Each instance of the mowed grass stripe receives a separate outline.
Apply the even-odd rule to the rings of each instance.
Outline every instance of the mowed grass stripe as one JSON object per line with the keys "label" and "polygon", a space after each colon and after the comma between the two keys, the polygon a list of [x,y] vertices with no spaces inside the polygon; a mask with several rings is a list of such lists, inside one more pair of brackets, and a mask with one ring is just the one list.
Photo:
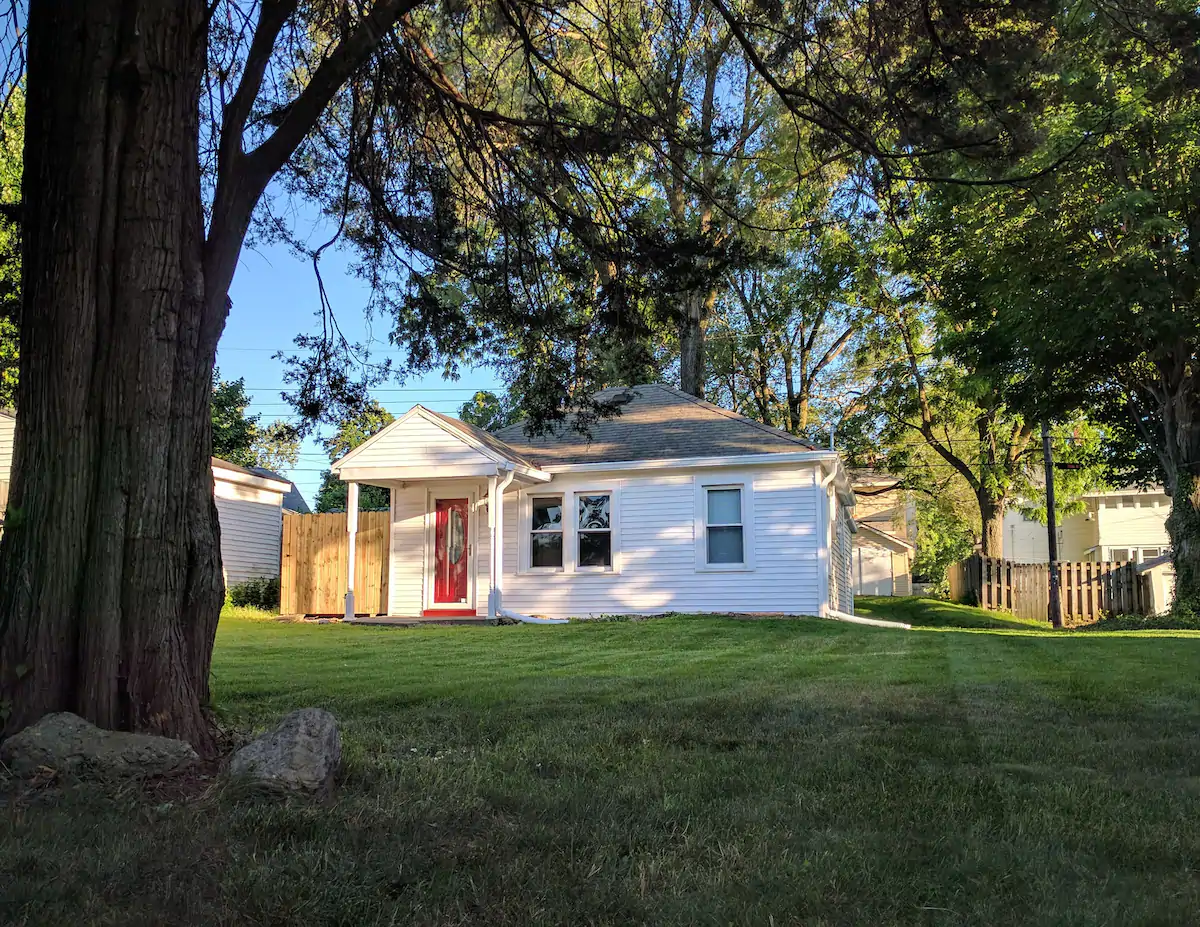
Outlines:
{"label": "mowed grass stripe", "polygon": [[202,799],[161,806],[139,792],[82,784],[8,802],[1,819],[0,900],[15,923],[736,924],[1190,923],[1200,906],[1198,814],[1200,810],[1200,637],[1054,634],[969,610],[903,600],[866,606],[932,629],[903,632],[816,620],[750,621],[698,617],[546,627],[373,629],[287,624],[228,614],[220,627],[214,665],[218,714],[230,725],[255,730],[298,705],[323,704],[343,721],[345,778],[331,804],[267,801],[224,784]]}

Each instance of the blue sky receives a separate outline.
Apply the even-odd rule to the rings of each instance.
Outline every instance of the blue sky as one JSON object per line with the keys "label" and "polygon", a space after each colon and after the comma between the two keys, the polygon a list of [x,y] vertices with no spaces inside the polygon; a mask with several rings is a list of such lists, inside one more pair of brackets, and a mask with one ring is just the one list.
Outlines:
{"label": "blue sky", "polygon": [[[297,258],[285,246],[244,249],[230,293],[234,304],[218,349],[217,363],[223,381],[243,378],[252,402],[251,413],[261,413],[263,423],[277,418],[294,419],[293,410],[281,399],[283,363],[271,357],[278,350],[288,351],[296,334],[313,332],[320,300],[311,262]],[[466,370],[459,381],[446,381],[434,375],[387,383],[372,394],[389,411],[398,414],[417,403],[452,415],[477,389],[500,389],[500,384],[492,370]],[[321,260],[322,277],[340,323],[349,340],[372,344],[372,353],[387,353],[388,325],[377,317],[369,327],[363,311],[369,294],[361,281],[348,273],[349,255],[329,249]],[[287,473],[312,505],[321,471],[329,466],[327,456],[314,438],[305,440],[297,466]],[[390,350],[398,363],[404,361],[400,351]]]}

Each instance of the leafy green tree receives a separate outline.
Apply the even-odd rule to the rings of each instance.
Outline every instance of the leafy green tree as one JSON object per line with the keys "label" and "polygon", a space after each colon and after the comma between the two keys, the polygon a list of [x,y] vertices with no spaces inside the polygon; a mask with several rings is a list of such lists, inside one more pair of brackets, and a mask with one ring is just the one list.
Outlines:
{"label": "leafy green tree", "polygon": [[22,86],[12,88],[8,106],[0,115],[0,408],[15,408],[19,361],[18,319],[20,304],[20,278],[21,258],[19,208],[21,199],[22,153],[24,138],[25,99]]}
{"label": "leafy green tree", "polygon": [[521,417],[512,403],[490,391],[480,390],[459,408],[458,416],[461,420],[487,431],[491,431],[506,426]]}
{"label": "leafy green tree", "polygon": [[914,581],[931,583],[933,594],[945,597],[949,592],[947,574],[950,566],[967,558],[975,548],[975,533],[970,522],[948,497],[942,496],[919,495],[916,502],[917,548],[912,568]]}
{"label": "leafy green tree", "polygon": [[944,307],[954,327],[946,349],[1022,386],[1013,401],[1034,415],[1063,420],[1082,405],[1096,410],[1127,455],[1127,469],[1160,483],[1173,500],[1168,525],[1175,562],[1177,602],[1200,603],[1200,264],[1195,244],[1200,233],[1200,100],[1191,77],[1200,15],[1192,5],[1169,3],[1133,3],[1118,16],[1084,15],[1057,20],[1062,36],[1036,89],[1037,105],[1031,135],[1038,144],[1016,165],[1029,179],[1018,186],[931,187],[919,234],[921,248],[934,259]]}
{"label": "leafy green tree", "polygon": [[247,411],[250,405],[250,399],[245,390],[243,378],[232,381],[221,381],[219,369],[214,369],[211,405],[212,431],[212,454],[217,457],[240,466],[249,467],[258,465],[254,452],[254,443],[257,433],[258,416],[248,415]]}

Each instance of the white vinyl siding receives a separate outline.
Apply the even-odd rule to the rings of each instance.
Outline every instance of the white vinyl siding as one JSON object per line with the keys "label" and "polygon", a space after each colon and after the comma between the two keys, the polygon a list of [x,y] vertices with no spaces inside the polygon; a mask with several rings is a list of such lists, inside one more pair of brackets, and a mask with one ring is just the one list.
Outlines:
{"label": "white vinyl siding", "polygon": [[0,482],[6,483],[10,481],[10,477],[12,462],[15,425],[15,419],[0,413]]}
{"label": "white vinyl siding", "polygon": [[[505,495],[504,607],[523,613],[550,616],[580,616],[621,613],[694,612],[775,612],[818,615],[822,596],[818,580],[817,489],[811,465],[791,464],[775,468],[739,468],[736,477],[715,475],[716,471],[649,471],[642,474],[557,473],[551,486],[536,488],[533,492],[591,493],[612,487],[615,526],[614,555],[620,570],[577,572],[517,572],[521,544],[527,542],[527,522],[523,522],[516,492]],[[698,572],[696,561],[696,476],[710,483],[746,482],[751,489],[743,496],[747,529],[753,533],[754,570]]]}
{"label": "white vinyl siding", "polygon": [[214,492],[220,525],[222,561],[227,587],[258,577],[279,577],[282,533],[282,492],[258,488],[228,481],[216,475],[214,481]]}
{"label": "white vinyl siding", "polygon": [[390,426],[373,441],[359,448],[345,465],[349,469],[390,468],[428,468],[431,477],[437,477],[437,468],[490,463],[492,459],[438,425],[414,414]]}
{"label": "white vinyl siding", "polygon": [[[430,485],[421,481],[404,487],[394,486],[391,492],[391,544],[390,548],[388,614],[396,616],[420,617],[426,605],[426,589],[427,545],[430,533],[427,528]],[[437,483],[437,496],[444,498],[470,498],[474,495],[480,500],[469,515],[468,536],[470,543],[470,556],[474,558],[476,615],[487,615],[488,568],[490,557],[490,540],[488,525],[486,481],[458,480]]]}

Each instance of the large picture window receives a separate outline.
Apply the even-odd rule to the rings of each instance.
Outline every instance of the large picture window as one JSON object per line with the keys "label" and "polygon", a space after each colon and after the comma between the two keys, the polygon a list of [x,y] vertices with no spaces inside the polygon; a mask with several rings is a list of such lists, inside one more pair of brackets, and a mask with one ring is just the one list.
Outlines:
{"label": "large picture window", "polygon": [[561,496],[532,497],[531,504],[530,566],[534,568],[546,568],[561,569],[563,565],[563,501]]}
{"label": "large picture window", "polygon": [[742,565],[745,561],[745,548],[742,489],[738,487],[706,488],[706,562],[711,565]]}
{"label": "large picture window", "polygon": [[612,497],[608,492],[576,495],[577,519],[577,568],[611,568],[613,563],[612,522]]}

